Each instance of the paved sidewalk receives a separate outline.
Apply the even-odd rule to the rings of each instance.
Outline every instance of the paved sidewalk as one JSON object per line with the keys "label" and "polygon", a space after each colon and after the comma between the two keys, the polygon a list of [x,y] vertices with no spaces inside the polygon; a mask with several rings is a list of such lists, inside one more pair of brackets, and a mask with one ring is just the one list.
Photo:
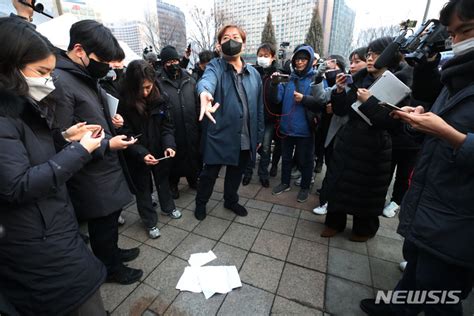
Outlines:
{"label": "paved sidewalk", "polygon": [[[181,197],[175,202],[183,211],[183,218],[171,221],[168,217],[159,216],[161,237],[155,240],[149,239],[139,219],[135,203],[122,212],[127,224],[120,228],[120,248],[140,247],[142,254],[128,266],[144,269],[144,275],[140,283],[124,286],[113,284],[104,284],[101,290],[106,308],[115,315],[270,315],[364,315],[358,307],[360,299],[374,297],[375,291],[393,289],[401,275],[398,265],[402,258],[401,250],[402,238],[395,232],[399,218],[388,219],[381,217],[381,227],[376,237],[365,243],[355,243],[348,241],[352,221],[348,221],[348,229],[342,234],[328,240],[318,236],[323,229],[324,216],[316,216],[310,211],[318,204],[317,196],[312,194],[306,203],[295,202],[299,187],[292,186],[292,191],[273,197],[270,189],[260,187],[256,174],[248,186],[240,187],[241,203],[246,205],[249,212],[247,217],[237,217],[223,206],[223,178],[218,178],[212,198],[208,205],[208,217],[202,222],[197,221],[193,216],[195,191],[181,185]],[[176,285],[186,266],[190,253],[206,252],[212,249],[218,258],[207,265],[236,265],[244,286],[226,295],[217,294],[207,301],[203,295],[175,290]],[[464,305],[465,315],[474,315],[474,300],[472,295]],[[318,175],[313,191],[320,187],[321,175]],[[277,185],[278,179],[272,179],[271,186]]]}

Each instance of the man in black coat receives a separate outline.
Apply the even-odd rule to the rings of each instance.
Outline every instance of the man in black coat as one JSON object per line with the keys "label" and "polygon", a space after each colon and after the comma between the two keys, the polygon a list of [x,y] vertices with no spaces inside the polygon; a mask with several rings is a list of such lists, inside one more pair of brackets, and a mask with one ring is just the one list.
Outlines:
{"label": "man in black coat", "polygon": [[201,161],[199,149],[198,105],[196,93],[196,81],[185,71],[179,67],[179,56],[176,50],[173,46],[166,46],[162,50],[160,55],[162,60],[163,70],[158,79],[162,88],[162,92],[168,95],[169,99],[169,107],[174,126],[174,134],[177,147],[176,155],[172,162],[170,177],[170,187],[174,199],[179,198],[178,184],[180,177],[185,176],[190,187],[196,189],[198,174],[201,168]]}
{"label": "man in black coat", "polygon": [[67,53],[58,56],[56,71],[58,78],[56,85],[61,100],[56,109],[56,119],[59,126],[63,128],[81,121],[101,125],[105,132],[106,136],[102,143],[101,148],[94,153],[94,159],[89,163],[68,182],[68,186],[73,204],[78,218],[88,222],[91,247],[95,255],[105,264],[108,274],[108,280],[122,284],[128,284],[138,281],[144,273],[140,270],[134,269],[125,266],[123,262],[135,259],[139,253],[139,248],[124,250],[118,248],[118,219],[123,207],[130,203],[131,196],[124,172],[125,167],[120,151],[125,149],[135,141],[126,141],[126,135],[115,136],[114,128],[108,106],[106,92],[98,85],[98,79],[104,77],[109,70],[109,62],[124,54],[109,29],[94,20],[84,20],[74,24],[70,31],[70,41]]}
{"label": "man in black coat", "polygon": [[[474,188],[474,36],[474,3],[470,0],[452,0],[441,10],[440,19],[452,37],[454,57],[443,66],[440,77],[444,87],[430,111],[425,113],[424,107],[405,107],[403,112],[398,111],[394,114],[420,132],[427,134],[417,162],[411,184],[402,203],[398,231],[405,239],[403,251],[407,264],[403,275],[395,289],[398,300],[415,295],[414,291],[424,291],[425,295],[418,304],[376,304],[372,298],[361,301],[361,308],[370,315],[417,315],[423,311],[425,315],[463,315],[461,300],[466,298],[472,289],[474,272],[474,251],[471,243],[474,238],[474,200],[473,196]],[[428,83],[434,76],[428,70],[425,75]],[[416,79],[421,79],[418,72]],[[418,294],[419,299],[424,294]]]}

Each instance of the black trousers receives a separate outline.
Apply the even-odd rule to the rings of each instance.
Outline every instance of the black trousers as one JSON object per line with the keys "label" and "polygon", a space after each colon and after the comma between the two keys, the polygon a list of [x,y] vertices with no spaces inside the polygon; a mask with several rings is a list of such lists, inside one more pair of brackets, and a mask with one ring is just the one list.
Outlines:
{"label": "black trousers", "polygon": [[[412,242],[405,240],[403,247],[403,253],[404,257],[407,261],[407,265],[401,279],[394,290],[449,290],[453,290],[462,291],[457,295],[461,300],[466,298],[472,290],[474,273],[472,269],[467,268],[450,264],[427,252],[419,248]],[[392,310],[396,315],[410,316],[418,315],[422,310],[426,316],[442,315],[459,316],[463,316],[462,305],[460,301],[458,304],[416,304],[391,305]],[[438,294],[440,298],[442,294]]]}
{"label": "black trousers", "polygon": [[394,147],[392,150],[392,158],[391,173],[393,177],[395,168],[397,169],[395,175],[395,179],[393,191],[391,200],[400,205],[405,194],[408,189],[409,183],[408,184],[410,175],[414,168],[418,154],[418,150],[403,149],[399,149]]}
{"label": "black trousers", "polygon": [[122,210],[119,210],[108,215],[108,216],[92,219],[88,221],[88,228],[91,248],[95,256],[100,260],[101,260],[107,269],[108,274],[113,274],[121,267],[122,263],[120,257],[118,245],[118,218]]}
{"label": "black trousers", "polygon": [[137,191],[136,195],[137,209],[144,224],[148,229],[156,226],[158,219],[157,213],[152,204],[152,200],[151,196],[152,192],[152,179],[154,180],[158,196],[161,211],[165,213],[171,213],[175,208],[175,204],[170,191],[169,174],[169,163],[164,160],[159,164],[151,168],[146,168],[134,170],[133,174],[133,178]]}
{"label": "black trousers", "polygon": [[[380,224],[378,216],[368,216],[364,217],[358,216],[353,216],[353,222],[352,233],[359,236],[374,236],[377,232]],[[330,205],[328,205],[328,210],[325,221],[325,226],[341,231],[345,229],[347,221],[347,214],[342,212],[331,212]]]}
{"label": "black trousers", "polygon": [[[237,192],[239,188],[245,168],[246,168],[251,158],[251,154],[249,150],[245,150],[240,152],[239,162],[238,166],[233,166],[227,165],[224,184],[224,204],[226,207],[230,207],[238,203],[239,197]],[[222,165],[209,165],[205,164],[203,168],[199,180],[196,198],[196,209],[204,209],[212,194],[215,183]]]}

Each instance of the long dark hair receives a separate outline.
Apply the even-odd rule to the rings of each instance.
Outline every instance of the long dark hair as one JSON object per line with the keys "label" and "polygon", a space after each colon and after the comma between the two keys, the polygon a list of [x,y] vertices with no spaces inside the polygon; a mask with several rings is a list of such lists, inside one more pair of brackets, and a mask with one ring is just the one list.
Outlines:
{"label": "long dark hair", "polygon": [[28,86],[20,70],[30,63],[33,63],[47,58],[54,53],[54,47],[45,37],[40,34],[28,23],[19,19],[6,17],[8,18],[0,18],[0,46],[0,85],[1,87],[18,95],[24,96],[28,94]]}
{"label": "long dark hair", "polygon": [[[138,112],[142,115],[146,114],[146,104],[150,104],[159,100],[161,96],[155,79],[156,77],[156,72],[151,64],[144,60],[133,60],[128,66],[121,87],[121,93],[127,105],[136,108]],[[151,92],[146,99],[143,96],[143,83],[146,79],[154,84]]]}

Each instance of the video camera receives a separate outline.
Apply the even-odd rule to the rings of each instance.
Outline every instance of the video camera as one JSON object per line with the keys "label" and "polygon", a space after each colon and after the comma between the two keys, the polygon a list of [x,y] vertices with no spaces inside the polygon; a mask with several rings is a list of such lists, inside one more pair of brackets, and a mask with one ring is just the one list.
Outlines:
{"label": "video camera", "polygon": [[36,3],[36,0],[32,0],[30,5],[26,0],[18,0],[20,3],[26,6],[30,7],[36,12],[46,16],[52,19],[54,18],[54,17],[44,12],[44,8],[43,4],[39,3]]}
{"label": "video camera", "polygon": [[416,21],[412,21],[408,20],[401,23],[401,33],[391,44],[387,46],[377,60],[374,66],[379,69],[387,66],[394,55],[399,52],[403,54],[407,63],[413,66],[417,64],[425,63],[427,59],[437,53],[443,52],[451,49],[451,45],[449,41],[449,35],[445,26],[442,25],[439,20],[434,19],[430,19],[423,24],[414,34],[407,37],[406,36],[409,30],[416,26]]}

